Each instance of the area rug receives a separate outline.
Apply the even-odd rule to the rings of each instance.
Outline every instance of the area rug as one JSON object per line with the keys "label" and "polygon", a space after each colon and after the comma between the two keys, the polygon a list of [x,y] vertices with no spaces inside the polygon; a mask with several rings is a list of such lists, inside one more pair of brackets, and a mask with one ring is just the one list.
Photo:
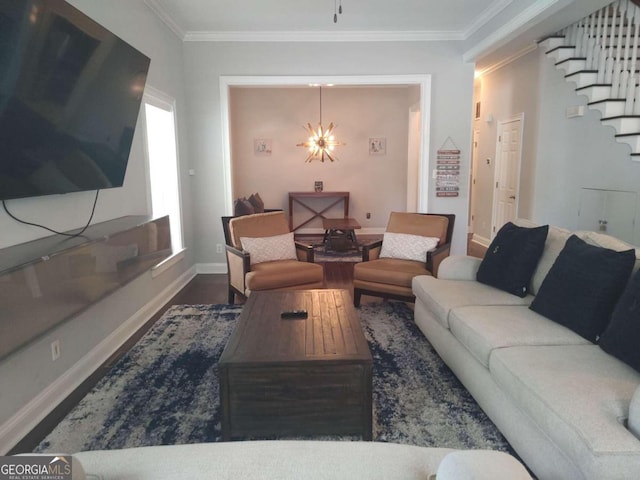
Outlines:
{"label": "area rug", "polygon": [[[69,452],[153,445],[221,441],[218,381],[216,370],[217,361],[233,329],[241,307],[222,305],[173,306],[36,448],[36,452]],[[413,322],[413,312],[405,303],[384,302],[361,306],[359,312],[374,361],[373,385],[374,421],[373,440],[378,441],[455,448],[483,448],[513,452],[507,442],[440,358]],[[343,440],[355,439],[336,437]]]}
{"label": "area rug", "polygon": [[323,244],[314,244],[314,263],[339,262],[356,263],[362,261],[362,258],[361,245],[359,250],[354,249],[342,252],[330,250],[327,250]]}

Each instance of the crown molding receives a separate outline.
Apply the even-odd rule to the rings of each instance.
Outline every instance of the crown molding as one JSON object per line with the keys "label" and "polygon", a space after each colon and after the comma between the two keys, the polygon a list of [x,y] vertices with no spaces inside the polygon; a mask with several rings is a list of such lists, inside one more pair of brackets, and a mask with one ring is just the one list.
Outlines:
{"label": "crown molding", "polygon": [[477,72],[476,78],[487,75],[511,63],[533,51],[537,49],[538,45],[535,43],[529,45],[517,52]]}
{"label": "crown molding", "polygon": [[195,42],[414,42],[464,40],[464,33],[459,31],[342,31],[338,32],[330,31],[261,31],[257,32],[241,31],[216,32],[202,31],[190,31],[185,34],[184,41]]}
{"label": "crown molding", "polygon": [[562,0],[538,0],[532,5],[518,14],[505,24],[484,38],[470,49],[463,53],[463,62],[474,62],[480,55],[498,47],[502,45],[511,34],[518,31],[529,23],[536,17]]}
{"label": "crown molding", "polygon": [[172,31],[179,39],[184,40],[186,33],[175,21],[166,11],[162,6],[158,4],[157,0],[144,0],[144,4]]}
{"label": "crown molding", "polygon": [[485,11],[481,13],[464,32],[464,38],[465,40],[477,31],[491,20],[499,13],[503,10],[513,2],[513,0],[495,0]]}

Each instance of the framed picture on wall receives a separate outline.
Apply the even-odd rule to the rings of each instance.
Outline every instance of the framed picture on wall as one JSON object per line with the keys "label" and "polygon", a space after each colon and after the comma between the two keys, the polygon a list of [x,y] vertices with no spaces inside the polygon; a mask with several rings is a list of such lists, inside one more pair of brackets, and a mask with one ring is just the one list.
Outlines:
{"label": "framed picture on wall", "polygon": [[272,151],[272,139],[261,138],[259,139],[254,139],[254,154],[261,156],[271,155]]}
{"label": "framed picture on wall", "polygon": [[382,137],[376,137],[374,138],[369,138],[369,155],[386,155],[386,138]]}

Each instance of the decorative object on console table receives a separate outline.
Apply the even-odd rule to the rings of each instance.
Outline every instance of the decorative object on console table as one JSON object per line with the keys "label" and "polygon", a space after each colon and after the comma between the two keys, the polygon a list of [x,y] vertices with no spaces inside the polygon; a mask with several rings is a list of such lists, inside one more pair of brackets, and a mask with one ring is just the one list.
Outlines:
{"label": "decorative object on console table", "polygon": [[322,192],[323,190],[323,182],[321,181],[315,181],[314,184],[314,188],[315,192]]}
{"label": "decorative object on console table", "polygon": [[456,146],[451,137],[447,137],[444,143],[437,152],[436,183],[436,197],[456,197],[459,195],[460,173],[460,149]]}

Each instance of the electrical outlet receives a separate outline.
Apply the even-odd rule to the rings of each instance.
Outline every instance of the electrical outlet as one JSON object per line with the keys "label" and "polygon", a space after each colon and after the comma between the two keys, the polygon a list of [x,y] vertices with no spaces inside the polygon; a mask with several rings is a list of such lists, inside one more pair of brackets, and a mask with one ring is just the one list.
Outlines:
{"label": "electrical outlet", "polygon": [[216,252],[219,253],[223,253],[224,249],[223,251],[223,245],[221,244],[217,244],[216,247]]}
{"label": "electrical outlet", "polygon": [[366,219],[369,220],[371,219],[371,214],[372,213],[368,212],[366,214]]}
{"label": "electrical outlet", "polygon": [[51,343],[51,349],[52,361],[56,361],[60,356],[61,355],[60,346],[60,341],[57,339]]}

